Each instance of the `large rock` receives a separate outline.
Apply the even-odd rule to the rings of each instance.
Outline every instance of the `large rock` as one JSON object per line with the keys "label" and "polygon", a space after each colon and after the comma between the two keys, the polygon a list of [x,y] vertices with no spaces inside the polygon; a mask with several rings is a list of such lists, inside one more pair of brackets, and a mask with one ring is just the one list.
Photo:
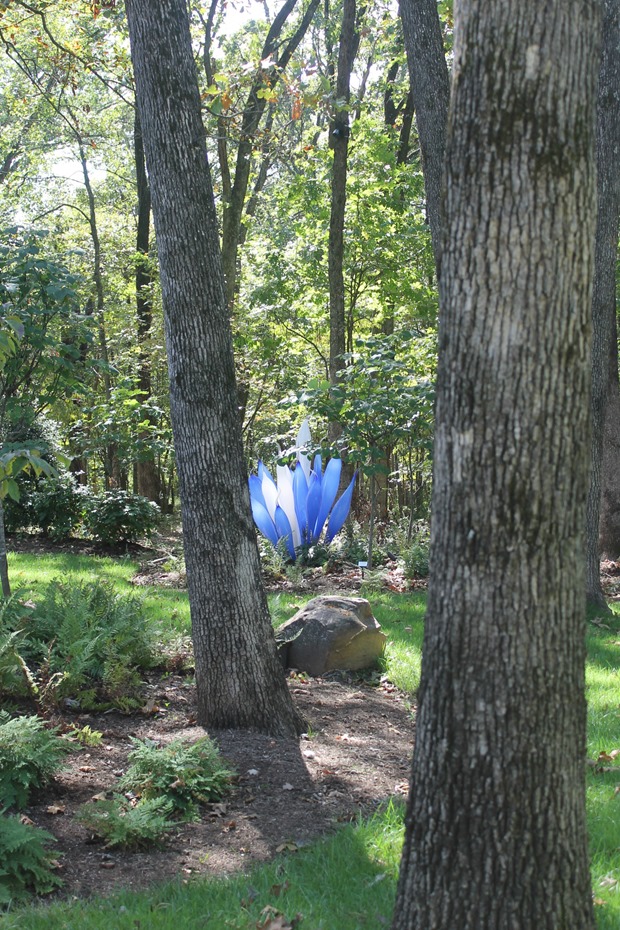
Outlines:
{"label": "large rock", "polygon": [[383,654],[386,638],[373,614],[368,601],[362,598],[352,598],[333,596],[322,596],[313,599],[277,630],[276,637],[281,658],[285,667],[298,669],[314,676],[319,676],[331,670],[357,670],[373,666]]}

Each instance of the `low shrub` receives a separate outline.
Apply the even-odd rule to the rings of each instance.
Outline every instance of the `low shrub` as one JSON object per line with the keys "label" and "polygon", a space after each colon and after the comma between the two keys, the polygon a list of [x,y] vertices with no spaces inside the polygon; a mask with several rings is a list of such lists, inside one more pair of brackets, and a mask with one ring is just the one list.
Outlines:
{"label": "low shrub", "polygon": [[62,884],[61,879],[53,871],[55,864],[48,849],[49,844],[56,841],[51,833],[22,822],[18,816],[9,816],[1,815],[0,820],[0,908],[26,901],[31,893],[46,894]]}
{"label": "low shrub", "polygon": [[144,799],[162,797],[171,802],[175,811],[187,816],[193,814],[197,804],[218,801],[228,788],[232,773],[222,761],[216,745],[207,737],[203,737],[192,743],[186,740],[175,740],[161,747],[152,741],[133,740],[135,748],[128,757],[131,764],[119,784],[122,789],[133,792]]}
{"label": "low shrub", "polygon": [[165,835],[174,826],[169,817],[173,811],[173,803],[162,796],[143,800],[134,805],[124,798],[117,795],[114,799],[88,803],[80,807],[76,814],[77,819],[92,833],[105,842],[106,847],[118,847],[126,849],[137,849],[159,844]]}
{"label": "low shrub", "polygon": [[102,495],[92,496],[87,499],[85,522],[88,529],[97,540],[107,544],[134,542],[144,538],[150,538],[158,523],[160,512],[158,505],[144,497],[121,490],[109,491]]}
{"label": "low shrub", "polygon": [[58,736],[55,730],[47,730],[42,722],[37,716],[10,717],[8,713],[0,710],[0,808],[6,809],[12,807],[20,809],[27,804],[31,791],[46,784],[61,767],[63,759],[70,748],[69,744]]}

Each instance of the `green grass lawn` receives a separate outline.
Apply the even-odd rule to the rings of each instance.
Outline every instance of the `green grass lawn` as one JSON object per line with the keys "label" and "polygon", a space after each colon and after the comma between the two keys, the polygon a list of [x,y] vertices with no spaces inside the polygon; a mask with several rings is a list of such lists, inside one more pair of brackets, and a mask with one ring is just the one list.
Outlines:
{"label": "green grass lawn", "polygon": [[[146,894],[123,893],[101,902],[56,904],[45,908],[29,908],[0,916],[0,928],[65,928],[69,930],[196,927],[223,928],[253,928],[265,920],[270,906],[290,919],[302,914],[301,930],[360,930],[388,925],[394,898],[402,834],[402,808],[391,807],[366,822],[348,826],[326,840],[252,871],[248,876],[221,880],[201,880],[164,886]],[[599,930],[617,930],[620,925],[620,752],[617,759],[612,751],[620,748],[620,617],[613,617],[605,627],[588,624],[588,761],[587,790],[593,889]],[[422,593],[404,594],[373,592],[367,595],[388,638],[385,673],[401,689],[412,694],[419,682],[425,597]],[[94,577],[112,580],[119,590],[135,590],[129,583],[137,565],[128,560],[99,559],[89,556],[38,556],[14,554],[9,557],[12,584],[33,590],[53,578],[72,576],[81,581]],[[142,589],[145,613],[172,638],[189,633],[190,624],[186,593],[153,587]],[[269,597],[275,626],[285,621],[308,599],[299,595],[280,594]],[[602,752],[610,757],[598,761]]]}

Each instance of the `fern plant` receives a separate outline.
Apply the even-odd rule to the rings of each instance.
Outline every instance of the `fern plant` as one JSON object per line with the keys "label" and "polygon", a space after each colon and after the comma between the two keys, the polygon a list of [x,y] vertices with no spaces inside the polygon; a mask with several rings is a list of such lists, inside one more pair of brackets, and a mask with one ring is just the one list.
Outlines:
{"label": "fern plant", "polygon": [[129,755],[130,766],[120,782],[120,787],[126,791],[131,791],[144,798],[164,797],[172,803],[175,810],[185,816],[193,815],[197,804],[213,802],[221,798],[229,785],[232,772],[223,762],[215,745],[206,735],[193,743],[186,740],[175,740],[160,748],[154,741],[132,740],[135,748]]}
{"label": "fern plant", "polygon": [[163,797],[142,800],[133,806],[124,798],[117,796],[113,799],[84,804],[76,813],[77,819],[91,832],[105,842],[106,847],[120,847],[126,849],[135,849],[159,844],[165,835],[173,826],[170,817],[173,811],[173,803]]}
{"label": "fern plant", "polygon": [[62,884],[61,879],[53,872],[54,862],[48,849],[49,844],[56,841],[47,831],[22,823],[18,816],[7,816],[3,814],[0,818],[0,908],[27,900],[30,893],[45,894]]}
{"label": "fern plant", "polygon": [[32,693],[36,693],[36,686],[33,681],[30,671],[20,652],[20,645],[23,641],[24,635],[21,631],[5,632],[0,631],[0,696],[22,697]]}
{"label": "fern plant", "polygon": [[39,717],[31,716],[11,718],[8,713],[0,710],[0,810],[14,806],[19,809],[26,805],[31,791],[47,783],[61,767],[63,758],[70,749],[69,743],[57,736],[56,731],[46,729]]}
{"label": "fern plant", "polygon": [[26,621],[14,611],[1,628],[8,634],[19,631],[26,634],[20,642],[20,655],[31,671],[37,698],[42,705],[53,704],[66,697],[74,698],[86,709],[114,706],[129,710],[140,705],[141,680],[139,670],[152,667],[155,661],[155,632],[146,622],[140,598],[116,593],[111,584],[99,580],[81,583],[56,579],[49,583],[37,600]]}

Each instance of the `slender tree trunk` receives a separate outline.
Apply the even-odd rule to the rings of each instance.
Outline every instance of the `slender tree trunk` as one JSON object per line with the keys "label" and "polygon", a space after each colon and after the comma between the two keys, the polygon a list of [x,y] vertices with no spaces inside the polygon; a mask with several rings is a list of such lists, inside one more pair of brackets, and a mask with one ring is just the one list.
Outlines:
{"label": "slender tree trunk", "polygon": [[[236,155],[235,168],[232,177],[229,169],[225,121],[219,120],[218,152],[223,183],[222,256],[228,307],[233,310],[237,288],[238,266],[238,252],[241,239],[242,222],[255,147],[255,135],[268,103],[263,92],[267,76],[271,88],[277,84],[302,40],[314,16],[320,0],[310,0],[299,24],[293,34],[283,43],[282,32],[298,0],[285,0],[270,26],[261,54],[261,62],[273,58],[277,64],[269,67],[268,72],[261,66],[255,77],[243,110],[240,136]],[[214,6],[205,23],[205,46],[204,61],[207,78],[213,84],[213,72],[210,54],[211,34]]]}
{"label": "slender tree trunk", "polygon": [[[103,373],[103,384],[106,401],[109,405],[111,401],[111,383],[108,368],[110,362],[105,328],[105,298],[102,272],[101,247],[98,229],[95,198],[90,179],[87,160],[83,142],[76,132],[80,159],[89,208],[89,222],[93,247],[93,280],[96,305],[95,316],[101,354],[105,367]],[[106,487],[120,487],[120,466],[118,460],[116,443],[111,442],[103,448],[103,459]]]}
{"label": "slender tree trunk", "polygon": [[[152,397],[151,359],[146,345],[150,336],[153,314],[151,291],[153,283],[150,264],[150,224],[151,200],[145,161],[143,141],[138,111],[136,107],[134,122],[134,155],[136,170],[136,182],[138,198],[138,216],[136,240],[137,261],[135,274],[137,327],[138,333],[138,387],[141,393],[141,403],[146,404]],[[138,493],[157,503],[161,503],[161,485],[155,457],[151,454],[142,456],[135,464],[136,489]],[[145,433],[140,438],[147,439],[149,433]]]}
{"label": "slender tree trunk", "polygon": [[331,206],[329,232],[328,261],[330,324],[330,382],[332,386],[338,385],[338,375],[344,363],[343,358],[346,346],[344,263],[344,235],[349,136],[350,132],[348,108],[351,75],[359,44],[359,35],[357,24],[356,0],[344,0],[338,59],[338,65],[335,88],[336,108],[330,128],[330,146],[333,151],[331,183]]}
{"label": "slender tree trunk", "polygon": [[9,579],[6,543],[3,502],[0,498],[0,578],[2,594],[4,598],[9,598],[11,594],[11,589]]}
{"label": "slender tree trunk", "polygon": [[217,223],[185,0],[130,0],[126,3],[138,103],[151,186],[162,287],[170,381],[171,413],[180,486],[183,527],[196,669],[199,724],[211,727],[253,728],[279,735],[294,735],[303,723],[291,700],[276,649],[262,579],[236,407],[236,389],[231,336],[220,255]]}
{"label": "slender tree trunk", "polygon": [[594,131],[600,6],[591,0],[552,0],[543,6],[536,0],[471,0],[456,7],[453,93],[447,138],[446,233],[440,272],[441,305],[430,582],[410,798],[394,925],[397,930],[590,930],[594,927],[585,825],[584,532],[589,450],[590,309],[596,205]]}
{"label": "slender tree trunk", "polygon": [[435,261],[438,266],[443,233],[442,222],[441,195],[449,95],[449,78],[436,0],[399,0],[416,122],[419,137],[426,194],[426,210],[431,232]]}
{"label": "slender tree trunk", "polygon": [[609,611],[600,583],[599,517],[601,505],[601,483],[606,409],[611,386],[618,382],[616,319],[616,273],[620,198],[620,0],[603,0],[603,43],[599,81],[597,113],[597,186],[598,202],[592,311],[593,336],[592,355],[592,448],[590,482],[586,515],[586,592],[589,605],[599,610]]}

